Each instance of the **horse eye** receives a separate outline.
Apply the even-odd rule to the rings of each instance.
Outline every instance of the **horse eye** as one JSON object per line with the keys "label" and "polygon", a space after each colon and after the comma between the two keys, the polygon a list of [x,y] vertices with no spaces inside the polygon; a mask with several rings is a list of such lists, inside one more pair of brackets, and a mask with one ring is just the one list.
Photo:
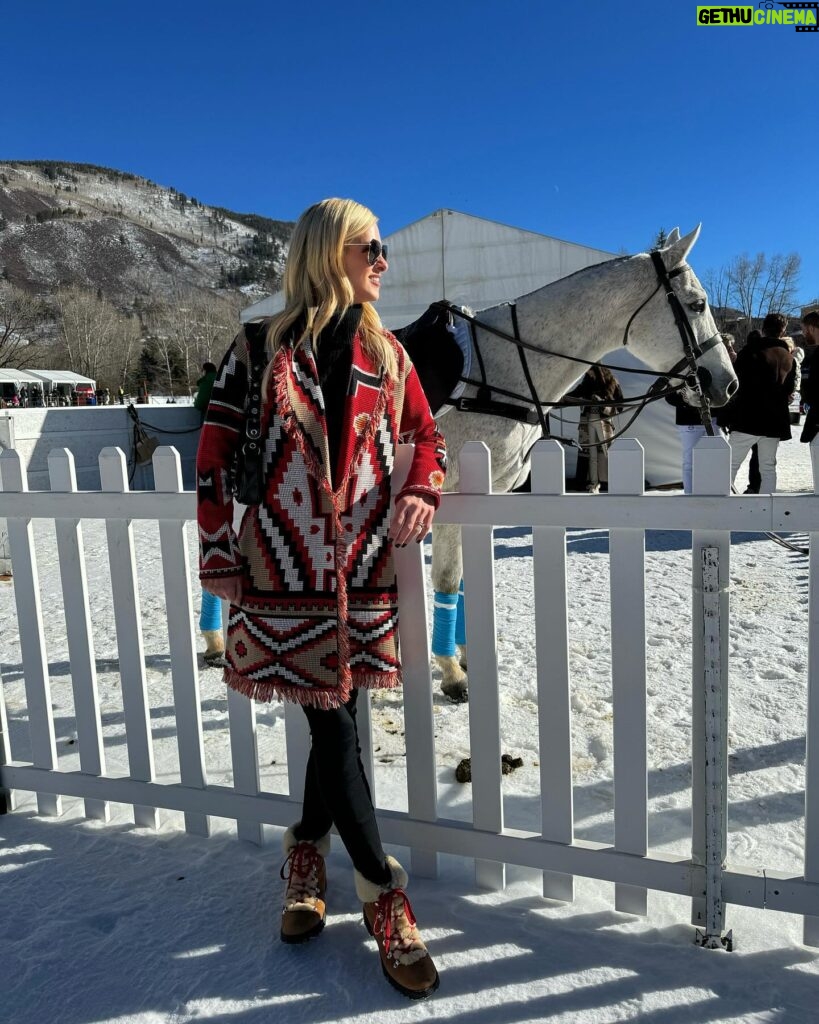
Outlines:
{"label": "horse eye", "polygon": [[705,311],[706,305],[706,299],[701,299],[690,303],[689,307],[693,312],[697,313],[701,313]]}

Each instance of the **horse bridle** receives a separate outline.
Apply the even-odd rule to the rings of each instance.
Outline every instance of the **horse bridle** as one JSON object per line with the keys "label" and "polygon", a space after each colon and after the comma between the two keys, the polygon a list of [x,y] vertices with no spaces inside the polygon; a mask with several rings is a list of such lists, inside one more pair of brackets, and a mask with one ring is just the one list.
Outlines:
{"label": "horse bridle", "polygon": [[[684,271],[682,265],[669,272],[666,268],[659,253],[653,250],[650,254],[659,280],[658,287],[653,294],[660,288],[664,288],[683,344],[684,356],[663,377],[667,378],[679,375],[680,371],[687,367],[689,372],[684,378],[684,384],[697,394],[699,401],[699,409],[702,422],[708,434],[714,434],[709,401],[703,390],[703,384],[708,385],[711,379],[710,373],[706,368],[698,366],[697,360],[706,352],[722,343],[721,333],[717,332],[700,345],[697,341],[687,315],[671,283],[671,279]],[[627,344],[629,327],[634,318],[634,314],[625,329],[623,344]]]}
{"label": "horse bridle", "polygon": [[[509,304],[513,330],[512,334],[493,327],[445,299],[438,304],[469,323],[473,347],[478,361],[481,377],[480,382],[461,376],[461,381],[477,387],[477,397],[459,397],[453,406],[460,411],[488,413],[521,421],[540,424],[542,435],[576,445],[575,441],[550,434],[547,414],[534,386],[526,357],[526,351],[553,356],[589,366],[596,365],[619,371],[623,368],[553,351],[523,340],[520,335],[515,302]],[[697,395],[701,419],[707,434],[714,435],[709,401],[702,388],[711,381],[708,370],[698,365],[697,360],[712,348],[721,343],[721,335],[716,333],[702,343],[698,342],[681,302],[673,288],[672,279],[685,271],[684,265],[668,272],[659,252],[653,250],[650,254],[658,280],[657,286],[629,317],[624,330],[623,345],[627,347],[630,328],[636,318],[661,289],[665,290],[683,346],[684,355],[672,368],[658,376],[657,371],[632,368],[627,372],[658,377],[645,395],[625,400],[623,404],[639,406],[628,422],[611,440],[625,432],[647,404],[686,387]],[[484,363],[477,335],[478,327],[516,345],[530,396],[525,396],[488,384]],[[492,391],[534,406],[534,413],[529,409],[493,400]],[[553,407],[599,405],[599,401],[576,399],[569,401],[546,403]],[[669,378],[677,378],[681,383],[671,386]],[[606,441],[582,447],[595,447]]]}

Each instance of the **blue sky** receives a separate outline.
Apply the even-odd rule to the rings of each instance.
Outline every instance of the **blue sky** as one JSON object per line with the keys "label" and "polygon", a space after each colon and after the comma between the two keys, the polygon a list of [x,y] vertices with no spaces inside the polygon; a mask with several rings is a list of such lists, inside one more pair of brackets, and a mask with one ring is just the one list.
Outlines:
{"label": "blue sky", "polygon": [[123,5],[93,0],[23,4],[0,0],[4,85],[0,119],[0,158],[47,158],[96,163],[138,173],[209,203],[294,220],[305,206],[327,195],[350,195],[373,208],[385,234],[444,206],[615,252],[646,249],[660,228],[704,226],[691,262],[701,274],[742,252],[799,252],[803,258],[800,299],[819,297],[819,33],[796,33],[792,27],[698,28],[694,0],[616,2],[607,0],[388,3],[174,2]]}

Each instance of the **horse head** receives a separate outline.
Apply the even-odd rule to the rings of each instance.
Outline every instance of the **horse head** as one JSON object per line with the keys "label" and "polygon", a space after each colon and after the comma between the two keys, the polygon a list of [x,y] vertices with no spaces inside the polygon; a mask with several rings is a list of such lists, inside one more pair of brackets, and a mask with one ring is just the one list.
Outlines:
{"label": "horse head", "polygon": [[[726,404],[738,386],[737,378],[710,309],[706,292],[686,259],[701,231],[698,226],[683,238],[675,227],[669,235],[665,247],[652,254],[642,254],[631,258],[644,264],[644,272],[655,291],[631,321],[626,340],[634,353],[659,372],[687,374],[696,360],[697,375],[703,392],[714,408]],[[686,388],[682,395],[692,404],[698,404],[697,392]]]}

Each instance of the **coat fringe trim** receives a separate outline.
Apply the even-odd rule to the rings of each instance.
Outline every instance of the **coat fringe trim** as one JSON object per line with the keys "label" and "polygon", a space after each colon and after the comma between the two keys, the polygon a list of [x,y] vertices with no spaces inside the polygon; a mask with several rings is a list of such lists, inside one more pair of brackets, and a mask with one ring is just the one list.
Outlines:
{"label": "coat fringe trim", "polygon": [[[276,700],[316,707],[326,710],[342,706],[349,698],[352,687],[341,688],[334,690],[292,686],[250,679],[227,667],[224,671],[224,680],[228,687],[260,703],[268,703]],[[402,681],[400,672],[382,672],[355,675],[352,680],[357,689],[393,689],[399,687]]]}

